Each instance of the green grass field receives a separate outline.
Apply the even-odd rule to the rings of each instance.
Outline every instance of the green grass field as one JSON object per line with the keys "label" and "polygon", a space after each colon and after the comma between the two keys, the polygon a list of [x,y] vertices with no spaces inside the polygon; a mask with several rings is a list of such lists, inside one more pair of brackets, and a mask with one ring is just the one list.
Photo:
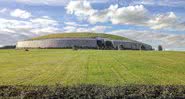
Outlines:
{"label": "green grass field", "polygon": [[185,85],[185,52],[168,52],[146,51],[128,51],[106,50],[81,50],[75,51],[68,49],[69,50],[61,49],[33,49],[26,53],[24,50],[0,50],[0,85],[55,85],[56,83],[65,85],[84,84],[97,84],[114,86],[114,85],[137,84],[171,85]]}

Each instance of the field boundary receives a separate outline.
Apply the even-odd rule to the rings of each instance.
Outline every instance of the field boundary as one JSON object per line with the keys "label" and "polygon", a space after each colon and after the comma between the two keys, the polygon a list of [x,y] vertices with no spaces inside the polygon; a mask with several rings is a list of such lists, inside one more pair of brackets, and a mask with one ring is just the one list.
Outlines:
{"label": "field boundary", "polygon": [[101,85],[86,85],[66,86],[64,88],[64,86],[56,84],[55,86],[0,86],[0,98],[19,98],[23,99],[32,98],[58,98],[67,99],[71,98],[82,99],[96,99],[94,98],[103,99],[110,99],[114,98],[115,99],[119,98],[130,99],[136,99],[134,98],[140,99],[144,99],[142,98],[149,99],[178,99],[184,99],[185,97],[185,86],[183,85],[168,85],[164,86],[158,85],[136,85],[118,86],[112,87]]}

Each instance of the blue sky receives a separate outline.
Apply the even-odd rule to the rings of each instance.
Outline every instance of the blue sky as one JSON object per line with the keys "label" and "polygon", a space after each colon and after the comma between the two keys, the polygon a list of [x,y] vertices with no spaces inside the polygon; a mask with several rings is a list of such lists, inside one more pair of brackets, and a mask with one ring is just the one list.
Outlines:
{"label": "blue sky", "polygon": [[185,50],[185,0],[70,0],[8,0],[0,0],[0,45],[7,45],[14,44],[18,41],[33,37],[54,33],[75,32],[87,32],[85,31],[101,33],[103,32],[123,36],[150,44],[156,48],[159,45],[163,45],[166,50]]}

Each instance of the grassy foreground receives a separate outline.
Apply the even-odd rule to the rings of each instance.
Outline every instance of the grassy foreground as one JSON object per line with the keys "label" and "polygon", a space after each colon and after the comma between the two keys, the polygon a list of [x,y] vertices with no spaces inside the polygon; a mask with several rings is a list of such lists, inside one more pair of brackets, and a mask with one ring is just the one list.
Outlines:
{"label": "grassy foreground", "polygon": [[51,85],[55,85],[56,83],[64,85],[92,84],[102,85],[115,86],[133,84],[156,85],[185,85],[185,52],[167,52],[145,51],[125,51],[103,50],[78,50],[78,51],[59,49],[41,49],[37,50],[33,49],[27,52],[23,50],[0,50],[0,85],[32,85],[36,86]]}

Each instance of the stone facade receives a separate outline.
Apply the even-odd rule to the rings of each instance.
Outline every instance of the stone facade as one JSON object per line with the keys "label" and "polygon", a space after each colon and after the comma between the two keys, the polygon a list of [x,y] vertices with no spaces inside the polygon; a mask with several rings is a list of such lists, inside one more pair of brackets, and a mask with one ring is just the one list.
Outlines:
{"label": "stone facade", "polygon": [[37,40],[23,41],[17,42],[16,48],[73,48],[71,47],[75,46],[83,48],[98,48],[98,46],[97,41],[100,40],[103,42],[110,41],[112,42],[114,48],[119,48],[117,47],[121,46],[124,48],[122,49],[139,50],[151,50],[152,48],[152,46],[139,42],[128,40],[111,40],[104,38],[63,38],[61,39],[51,39]]}
{"label": "stone facade", "polygon": [[26,41],[22,41],[18,42],[16,47],[19,48],[70,48],[74,46],[88,47],[92,48],[96,48],[97,46],[96,41],[95,39],[83,38],[79,39],[75,38],[67,38],[65,39],[50,39],[40,40]]}
{"label": "stone facade", "polygon": [[150,46],[150,45],[139,42],[126,40],[115,40],[111,41],[113,42],[114,47],[122,46],[124,48],[122,49],[126,49],[139,50],[152,50],[152,46]]}

